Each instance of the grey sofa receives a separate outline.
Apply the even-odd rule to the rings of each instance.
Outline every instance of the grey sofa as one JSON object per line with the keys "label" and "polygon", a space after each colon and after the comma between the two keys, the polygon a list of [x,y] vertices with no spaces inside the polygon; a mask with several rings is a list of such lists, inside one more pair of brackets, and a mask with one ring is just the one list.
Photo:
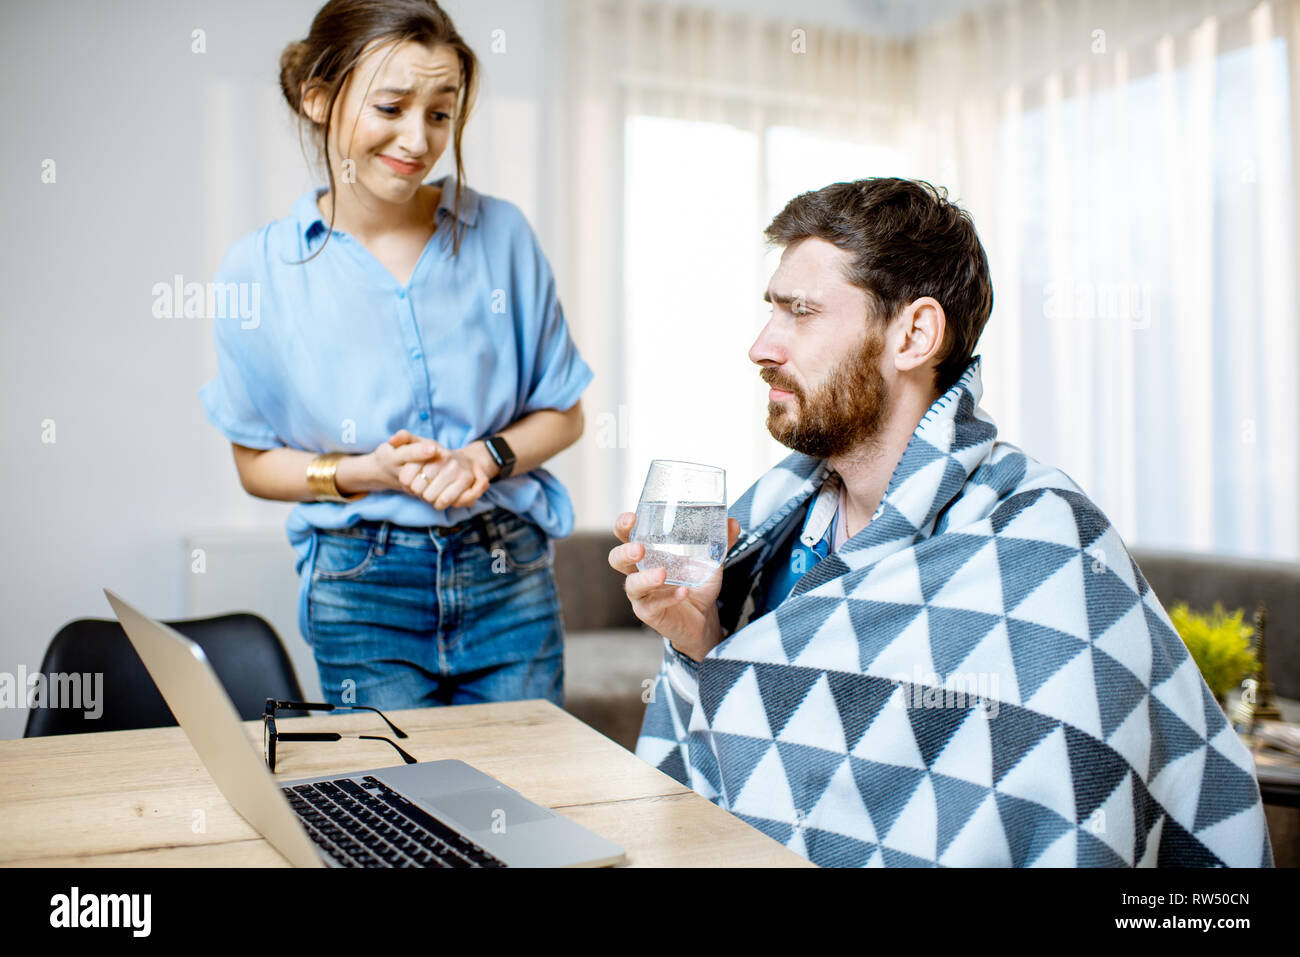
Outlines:
{"label": "grey sofa", "polygon": [[608,551],[618,543],[611,533],[580,532],[556,542],[555,571],[565,625],[565,709],[629,750],[634,749],[646,703],[642,697],[646,682],[655,679],[663,655],[663,640],[637,620],[623,591],[623,577],[608,566]]}

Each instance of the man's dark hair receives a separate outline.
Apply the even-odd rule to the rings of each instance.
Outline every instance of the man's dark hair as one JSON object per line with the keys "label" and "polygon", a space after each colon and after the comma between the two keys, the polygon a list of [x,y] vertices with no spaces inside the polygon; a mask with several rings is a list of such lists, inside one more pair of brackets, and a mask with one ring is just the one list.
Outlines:
{"label": "man's dark hair", "polygon": [[865,291],[879,323],[887,323],[906,305],[922,296],[931,296],[943,306],[947,329],[935,373],[936,388],[942,394],[958,380],[968,364],[992,309],[992,288],[987,259],[969,214],[948,200],[946,191],[924,182],[897,178],[874,178],[834,184],[794,197],[765,230],[769,242],[785,245],[816,236],[854,255],[846,280]]}

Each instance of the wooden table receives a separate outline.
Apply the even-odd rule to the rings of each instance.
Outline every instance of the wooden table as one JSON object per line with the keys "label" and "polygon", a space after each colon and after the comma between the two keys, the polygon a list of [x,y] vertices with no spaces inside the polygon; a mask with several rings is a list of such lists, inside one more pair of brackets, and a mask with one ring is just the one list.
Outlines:
{"label": "wooden table", "polygon": [[[11,866],[287,866],[287,862],[236,813],[222,796],[179,727],[0,741],[0,864]],[[411,736],[401,745],[419,760],[461,759],[527,796],[626,848],[629,866],[813,866],[810,862],[685,787],[546,700],[395,711],[388,716]],[[338,742],[283,742],[277,754],[277,780],[395,765],[401,760],[386,743],[346,738]],[[324,730],[358,733],[387,733],[374,715],[339,713],[276,721],[281,731]],[[243,723],[251,745],[262,753],[262,722]]]}

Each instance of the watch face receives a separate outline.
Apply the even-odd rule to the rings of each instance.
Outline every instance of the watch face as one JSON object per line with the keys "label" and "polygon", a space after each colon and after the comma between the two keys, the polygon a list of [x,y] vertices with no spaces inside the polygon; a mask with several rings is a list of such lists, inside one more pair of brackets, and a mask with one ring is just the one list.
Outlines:
{"label": "watch face", "polygon": [[498,435],[488,440],[487,445],[501,471],[501,478],[509,475],[515,462],[515,457],[507,442]]}

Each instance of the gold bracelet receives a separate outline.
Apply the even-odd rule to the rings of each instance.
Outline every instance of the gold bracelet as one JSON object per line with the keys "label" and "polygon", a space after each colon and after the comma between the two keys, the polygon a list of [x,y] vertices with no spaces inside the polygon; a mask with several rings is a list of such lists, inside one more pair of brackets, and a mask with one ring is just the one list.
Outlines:
{"label": "gold bracelet", "polygon": [[316,456],[309,464],[307,470],[307,481],[309,489],[318,501],[326,501],[346,503],[361,499],[368,493],[360,492],[346,497],[341,494],[336,484],[336,474],[338,461],[344,457],[346,453],[333,452]]}

